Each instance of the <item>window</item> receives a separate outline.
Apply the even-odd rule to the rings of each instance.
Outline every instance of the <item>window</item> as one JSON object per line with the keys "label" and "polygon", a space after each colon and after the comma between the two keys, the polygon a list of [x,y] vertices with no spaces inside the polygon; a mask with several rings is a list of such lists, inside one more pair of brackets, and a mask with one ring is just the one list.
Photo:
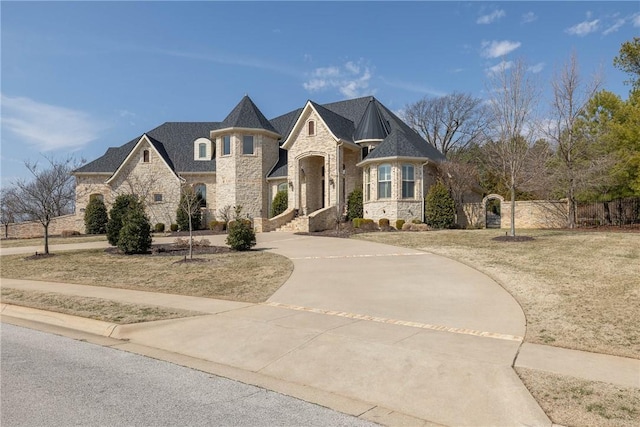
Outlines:
{"label": "window", "polygon": [[206,185],[201,183],[199,184],[195,184],[193,188],[194,188],[194,191],[197,196],[199,200],[200,207],[206,207]]}
{"label": "window", "polygon": [[207,144],[205,143],[199,143],[198,148],[198,157],[202,159],[207,157]]}
{"label": "window", "polygon": [[402,198],[414,198],[415,193],[414,166],[412,165],[402,165]]}
{"label": "window", "polygon": [[150,155],[149,150],[144,150],[143,153],[143,161],[144,163],[148,163],[150,160]]}
{"label": "window", "polygon": [[315,135],[315,122],[312,120],[311,119],[308,123],[308,135],[311,136]]}
{"label": "window", "polygon": [[104,196],[102,194],[98,193],[94,193],[89,196],[89,200],[91,201],[95,199],[97,199],[101,201],[104,201]]}
{"label": "window", "polygon": [[391,164],[383,164],[378,167],[378,198],[391,198]]}
{"label": "window", "polygon": [[163,197],[161,193],[156,193],[152,196],[154,197],[154,202],[158,203],[163,201]]}
{"label": "window", "polygon": [[223,156],[230,155],[231,153],[231,136],[227,135],[223,137],[222,144],[223,145],[222,150],[222,154]]}
{"label": "window", "polygon": [[278,192],[283,191],[285,191],[286,192],[288,187],[286,182],[283,183],[279,184],[278,183],[277,190]]}
{"label": "window", "polygon": [[370,168],[366,168],[365,171],[365,179],[364,200],[369,202],[370,198]]}
{"label": "window", "polygon": [[250,135],[245,135],[243,138],[243,154],[246,155],[250,155],[254,154],[254,137]]}

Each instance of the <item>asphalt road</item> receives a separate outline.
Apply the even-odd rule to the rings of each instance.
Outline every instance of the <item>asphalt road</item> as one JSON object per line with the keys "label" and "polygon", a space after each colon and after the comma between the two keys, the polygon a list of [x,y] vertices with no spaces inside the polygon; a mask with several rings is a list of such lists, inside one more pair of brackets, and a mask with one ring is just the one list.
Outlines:
{"label": "asphalt road", "polygon": [[370,426],[374,424],[287,396],[191,369],[113,349],[2,323],[1,338],[1,392],[0,423],[3,427],[20,426],[69,426],[73,425],[94,426],[200,426]]}

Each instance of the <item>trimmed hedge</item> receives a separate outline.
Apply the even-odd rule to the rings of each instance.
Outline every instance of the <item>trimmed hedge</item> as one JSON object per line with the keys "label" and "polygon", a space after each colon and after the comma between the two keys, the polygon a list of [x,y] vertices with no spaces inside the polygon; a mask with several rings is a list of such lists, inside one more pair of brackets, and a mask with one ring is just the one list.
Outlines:
{"label": "trimmed hedge", "polygon": [[403,228],[404,223],[405,225],[405,220],[403,219],[398,219],[397,221],[396,219],[395,228],[398,230],[402,230]]}
{"label": "trimmed hedge", "polygon": [[356,189],[349,194],[347,202],[347,220],[353,220],[357,218],[362,218],[363,214],[363,193],[361,189]]}
{"label": "trimmed hedge", "polygon": [[271,217],[274,217],[286,211],[288,207],[288,195],[287,190],[279,190],[276,194],[273,200],[271,211]]}
{"label": "trimmed hedge", "polygon": [[455,203],[449,192],[448,188],[440,181],[438,181],[430,188],[425,201],[425,211],[426,223],[431,227],[438,229],[451,228],[455,222]]}
{"label": "trimmed hedge", "polygon": [[91,198],[85,209],[84,219],[86,234],[105,234],[108,221],[108,214],[107,209],[102,199],[95,197]]}

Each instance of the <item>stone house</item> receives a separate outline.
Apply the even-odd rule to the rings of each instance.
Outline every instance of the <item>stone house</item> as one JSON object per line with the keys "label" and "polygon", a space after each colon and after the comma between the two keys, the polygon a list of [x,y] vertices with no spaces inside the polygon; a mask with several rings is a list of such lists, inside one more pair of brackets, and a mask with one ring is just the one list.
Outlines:
{"label": "stone house", "polygon": [[[445,157],[374,97],[365,97],[322,105],[309,101],[301,108],[269,120],[246,95],[222,122],[167,122],[119,147],[110,147],[104,155],[74,171],[77,182],[76,213],[81,217],[90,198],[101,197],[109,207],[118,194],[133,192],[144,198],[151,223],[174,223],[182,187],[189,185],[202,195],[205,221],[216,219],[223,207],[241,205],[243,214],[253,219],[257,232],[284,229],[314,231],[329,228],[345,213],[348,194],[360,187],[364,195],[364,217],[374,219],[424,219],[424,196],[436,179],[438,163]],[[269,218],[273,198],[280,189],[288,193],[288,210],[274,218]]]}

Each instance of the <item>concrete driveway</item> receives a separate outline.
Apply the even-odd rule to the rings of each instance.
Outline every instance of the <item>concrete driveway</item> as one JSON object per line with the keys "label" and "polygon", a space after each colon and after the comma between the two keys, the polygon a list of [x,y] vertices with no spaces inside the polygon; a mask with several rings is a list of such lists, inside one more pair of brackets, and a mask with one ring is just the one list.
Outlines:
{"label": "concrete driveway", "polygon": [[[266,303],[255,305],[213,300],[204,301],[198,308],[208,314],[196,317],[116,327],[110,337],[129,340],[122,349],[139,344],[225,365],[364,402],[368,412],[380,407],[436,424],[449,425],[552,425],[511,367],[525,332],[525,318],[518,304],[503,288],[486,276],[460,263],[428,253],[358,240],[303,236],[286,233],[258,234],[258,248],[291,257],[295,267],[292,276]],[[149,293],[147,302],[159,305],[188,304],[183,298]],[[110,298],[126,300],[136,291],[114,290]],[[90,287],[65,286],[65,292],[91,292]],[[212,244],[222,244],[225,236],[210,236]]]}

